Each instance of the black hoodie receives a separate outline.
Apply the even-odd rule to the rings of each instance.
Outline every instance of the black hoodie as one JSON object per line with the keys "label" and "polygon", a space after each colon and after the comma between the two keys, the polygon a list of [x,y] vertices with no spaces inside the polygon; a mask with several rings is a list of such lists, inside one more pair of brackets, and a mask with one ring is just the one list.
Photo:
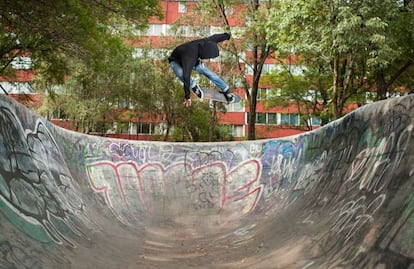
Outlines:
{"label": "black hoodie", "polygon": [[184,88],[185,94],[185,98],[188,99],[190,98],[190,78],[193,67],[199,63],[199,59],[207,59],[214,58],[219,56],[219,51],[217,43],[230,39],[230,34],[226,33],[220,34],[215,34],[209,37],[195,40],[182,44],[175,48],[169,58],[168,57],[169,62],[173,61],[177,62],[182,66],[183,70]]}

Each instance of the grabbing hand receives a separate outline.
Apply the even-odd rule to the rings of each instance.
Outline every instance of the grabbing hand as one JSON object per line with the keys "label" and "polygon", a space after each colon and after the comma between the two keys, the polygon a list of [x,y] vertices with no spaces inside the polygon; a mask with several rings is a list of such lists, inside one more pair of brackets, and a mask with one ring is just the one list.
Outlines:
{"label": "grabbing hand", "polygon": [[188,107],[192,105],[191,99],[185,99],[185,102],[183,103],[185,107]]}

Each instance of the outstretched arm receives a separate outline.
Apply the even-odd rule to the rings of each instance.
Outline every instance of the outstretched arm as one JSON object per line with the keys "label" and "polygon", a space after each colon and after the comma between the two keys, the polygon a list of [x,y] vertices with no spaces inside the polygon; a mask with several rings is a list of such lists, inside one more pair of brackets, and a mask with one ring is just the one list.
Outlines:
{"label": "outstretched arm", "polygon": [[184,87],[185,99],[189,99],[190,97],[190,81],[193,65],[183,62],[183,67],[182,65],[183,71],[183,81]]}
{"label": "outstretched arm", "polygon": [[229,33],[222,33],[220,34],[215,34],[211,36],[206,38],[206,41],[212,41],[217,43],[227,40],[229,40],[231,36]]}

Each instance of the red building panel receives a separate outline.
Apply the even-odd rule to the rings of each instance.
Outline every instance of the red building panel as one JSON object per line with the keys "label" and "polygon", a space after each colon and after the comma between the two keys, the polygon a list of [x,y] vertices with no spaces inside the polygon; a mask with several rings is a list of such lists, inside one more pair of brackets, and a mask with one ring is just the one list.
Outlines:
{"label": "red building panel", "polygon": [[228,113],[224,113],[220,114],[220,118],[219,123],[222,124],[244,125],[245,125],[245,113],[241,112],[226,112]]}
{"label": "red building panel", "polygon": [[[256,136],[258,139],[263,138],[270,138],[285,137],[300,134],[308,130],[306,130],[298,128],[288,127],[273,125],[260,125],[260,124],[256,126]],[[247,127],[245,131],[247,132]]]}
{"label": "red building panel", "polygon": [[40,107],[43,103],[43,96],[34,93],[32,94],[9,94],[10,98],[11,97],[20,103],[31,109],[36,109]]}
{"label": "red building panel", "polygon": [[0,75],[0,81],[5,81],[24,82],[29,82],[33,80],[35,75],[34,71],[31,69],[27,70],[23,69],[17,69],[15,73],[7,77],[1,77]]}
{"label": "red building panel", "polygon": [[[160,19],[155,17],[151,19],[149,23],[156,24],[173,24],[177,22],[177,20],[184,18],[190,14],[194,12],[194,7],[198,1],[161,1],[161,5],[163,12],[163,18]],[[242,5],[235,6],[228,12],[230,13],[229,18],[228,17],[230,26],[236,26],[240,25],[244,23],[241,13],[245,11],[246,8]],[[182,13],[179,9],[179,4],[186,5],[186,12]],[[210,25],[218,25],[221,23],[213,20],[208,23]],[[193,21],[190,23],[197,23],[199,22]],[[186,20],[182,23],[185,24]]]}

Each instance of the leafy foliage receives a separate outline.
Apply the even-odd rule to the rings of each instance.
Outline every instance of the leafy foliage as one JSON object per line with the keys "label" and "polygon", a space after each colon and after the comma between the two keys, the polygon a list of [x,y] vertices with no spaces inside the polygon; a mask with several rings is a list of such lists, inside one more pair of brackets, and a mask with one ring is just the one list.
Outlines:
{"label": "leafy foliage", "polygon": [[277,85],[279,93],[278,91],[268,97],[267,107],[282,106],[287,106],[291,105],[293,100],[301,117],[304,121],[304,125],[307,125],[309,130],[311,130],[310,120],[312,116],[316,116],[322,120],[322,125],[326,124],[332,116],[327,106],[328,104],[326,89],[329,83],[322,73],[317,72],[313,69],[304,69],[302,74],[298,75],[291,73],[288,68],[271,75],[272,84]]}
{"label": "leafy foliage", "polygon": [[303,56],[303,64],[308,67],[320,69],[320,66],[331,78],[331,84],[329,98],[332,102],[332,110],[336,118],[342,116],[347,103],[353,97],[376,88],[378,99],[385,99],[388,90],[401,89],[402,85],[406,90],[413,86],[411,81],[403,85],[397,78],[402,78],[404,73],[412,72],[413,54],[412,44],[414,35],[413,20],[413,3],[392,0],[344,1],[297,0],[295,1],[279,1],[279,7],[271,10],[268,21],[265,26],[269,37],[273,37],[268,41],[283,50],[289,49],[298,54]]}
{"label": "leafy foliage", "polygon": [[87,68],[103,68],[104,64],[101,60],[101,54],[114,54],[122,47],[123,39],[130,34],[130,30],[145,27],[149,17],[161,14],[157,0],[100,1],[75,1],[57,0],[53,1],[15,0],[0,1],[0,74],[10,73],[10,64],[17,57],[29,54],[33,62],[33,66],[37,73],[43,73],[43,79],[49,79],[59,83],[63,82],[65,75],[70,74],[72,62],[80,61],[84,63]]}

